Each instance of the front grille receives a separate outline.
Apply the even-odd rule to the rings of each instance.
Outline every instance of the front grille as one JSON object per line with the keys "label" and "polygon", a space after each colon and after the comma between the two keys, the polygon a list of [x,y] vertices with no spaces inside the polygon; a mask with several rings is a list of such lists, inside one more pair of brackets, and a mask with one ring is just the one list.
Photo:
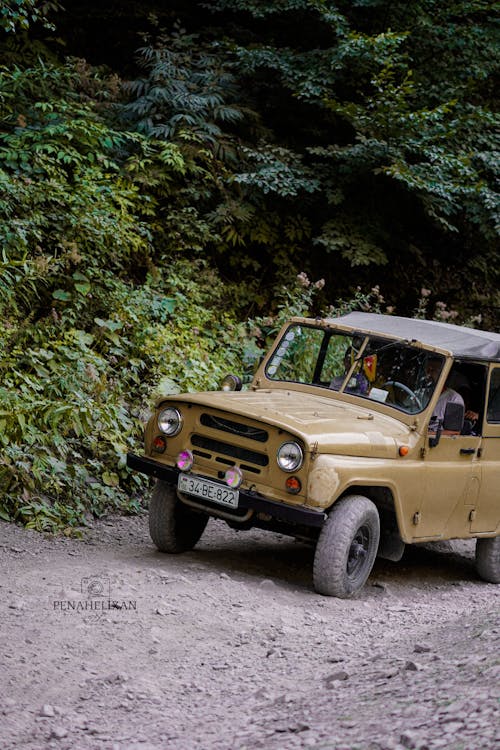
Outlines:
{"label": "front grille", "polygon": [[[242,471],[246,471],[254,473],[261,473],[260,469],[250,465],[241,463],[240,467]],[[217,457],[216,461],[225,465],[231,466],[235,465],[233,460]],[[200,455],[200,452],[196,451],[193,451],[194,454]],[[206,455],[205,453],[201,455]]]}
{"label": "front grille", "polygon": [[228,444],[202,435],[194,434],[191,438],[192,445],[202,449],[243,461],[262,467],[267,466],[269,462],[268,456],[264,454],[241,447]]}
{"label": "front grille", "polygon": [[202,425],[210,428],[253,440],[263,443],[267,441],[269,436],[267,431],[263,429],[239,423],[220,417],[205,413],[201,413],[200,420]]}

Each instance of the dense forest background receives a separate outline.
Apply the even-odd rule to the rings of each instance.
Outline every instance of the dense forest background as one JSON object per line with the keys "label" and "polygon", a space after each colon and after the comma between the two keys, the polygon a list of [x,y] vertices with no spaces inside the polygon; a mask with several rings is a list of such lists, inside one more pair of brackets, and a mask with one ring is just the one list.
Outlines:
{"label": "dense forest background", "polygon": [[109,508],[138,509],[145,480],[125,470],[126,451],[139,446],[141,421],[154,393],[215,387],[226,371],[247,372],[283,319],[290,313],[334,314],[357,307],[448,320],[498,330],[500,316],[498,220],[498,117],[495,110],[499,32],[496,3],[483,0],[249,0],[216,0],[212,2],[0,0],[0,350],[0,516],[41,529],[73,529]]}

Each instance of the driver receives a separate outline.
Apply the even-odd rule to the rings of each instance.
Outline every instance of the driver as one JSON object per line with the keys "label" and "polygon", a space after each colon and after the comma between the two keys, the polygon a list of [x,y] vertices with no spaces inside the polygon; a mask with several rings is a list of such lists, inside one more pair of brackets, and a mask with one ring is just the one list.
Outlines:
{"label": "driver", "polygon": [[[433,412],[429,425],[429,430],[434,433],[443,422],[446,407],[448,403],[454,403],[462,405],[465,409],[464,401],[461,395],[450,386],[448,377],[444,385]],[[432,357],[427,360],[426,367],[426,373],[434,385],[437,382],[442,368],[442,360],[436,357]]]}

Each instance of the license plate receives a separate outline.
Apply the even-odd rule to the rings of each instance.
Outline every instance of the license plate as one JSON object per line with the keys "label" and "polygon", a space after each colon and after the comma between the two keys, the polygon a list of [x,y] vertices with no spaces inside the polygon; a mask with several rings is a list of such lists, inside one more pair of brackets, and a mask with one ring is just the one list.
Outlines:
{"label": "license plate", "polygon": [[186,474],[180,474],[178,481],[178,488],[180,492],[202,498],[221,505],[236,508],[238,507],[239,492],[238,491],[215,482]]}

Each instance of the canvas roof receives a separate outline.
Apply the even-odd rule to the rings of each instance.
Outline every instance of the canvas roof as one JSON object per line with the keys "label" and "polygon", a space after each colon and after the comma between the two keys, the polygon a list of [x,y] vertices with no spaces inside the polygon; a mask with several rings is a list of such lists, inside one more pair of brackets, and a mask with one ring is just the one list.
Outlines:
{"label": "canvas roof", "polygon": [[334,319],[328,319],[328,323],[351,327],[362,333],[373,333],[409,341],[418,341],[427,346],[440,348],[448,351],[457,358],[461,358],[500,361],[500,334],[441,322],[370,313],[354,312]]}

